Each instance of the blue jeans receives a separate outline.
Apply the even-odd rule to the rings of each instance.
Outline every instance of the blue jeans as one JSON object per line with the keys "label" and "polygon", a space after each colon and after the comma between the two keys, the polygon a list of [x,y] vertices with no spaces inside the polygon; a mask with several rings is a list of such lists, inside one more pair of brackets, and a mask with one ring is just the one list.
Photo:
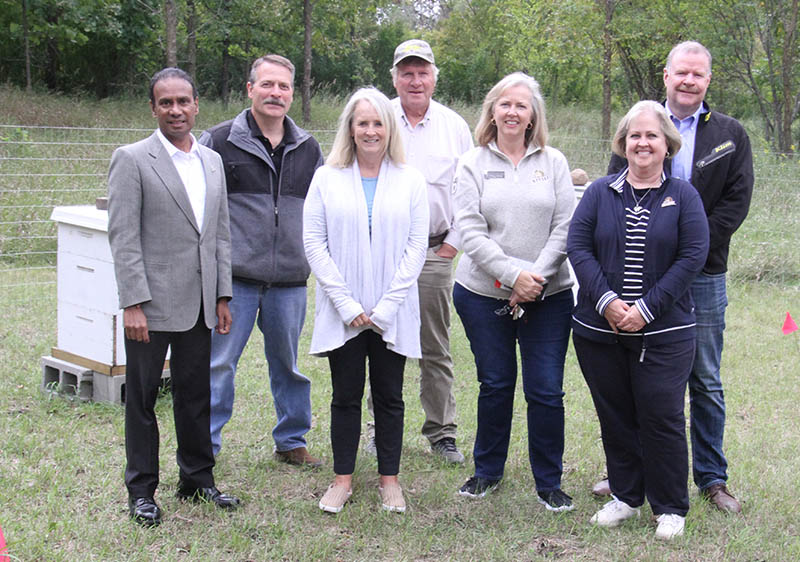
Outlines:
{"label": "blue jeans", "polygon": [[710,275],[700,273],[691,286],[697,321],[697,346],[692,372],[689,379],[690,405],[690,431],[691,435],[694,483],[702,490],[719,483],[727,482],[727,462],[723,452],[723,439],[725,420],[725,405],[720,370],[727,301],[726,290],[726,277],[725,273]]}
{"label": "blue jeans", "polygon": [[537,491],[551,491],[560,488],[564,445],[563,371],[570,330],[570,314],[573,304],[572,291],[563,291],[536,303],[530,303],[521,319],[514,321],[509,313],[501,314],[506,301],[479,295],[455,283],[454,290],[454,303],[466,332],[475,360],[480,387],[477,412],[477,431],[474,447],[475,476],[491,480],[500,480],[503,475],[510,437],[517,372],[517,343],[520,348],[523,390],[527,404],[528,451]]}
{"label": "blue jeans", "polygon": [[306,304],[306,287],[270,288],[260,285],[233,280],[233,297],[229,305],[234,322],[228,335],[213,333],[211,352],[211,411],[210,424],[213,453],[217,455],[221,447],[221,429],[231,418],[234,400],[234,378],[240,357],[256,322],[264,337],[264,350],[269,369],[270,383],[277,420],[272,433],[277,451],[286,451],[306,446],[305,434],[311,426],[310,380],[300,372],[297,366],[298,342],[305,318]]}

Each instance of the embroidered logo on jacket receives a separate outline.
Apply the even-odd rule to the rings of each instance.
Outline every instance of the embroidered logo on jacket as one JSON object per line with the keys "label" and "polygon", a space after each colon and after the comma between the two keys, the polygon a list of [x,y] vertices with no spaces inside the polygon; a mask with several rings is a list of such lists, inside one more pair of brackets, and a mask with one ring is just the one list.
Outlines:
{"label": "embroidered logo on jacket", "polygon": [[664,200],[661,205],[661,207],[676,206],[676,202],[675,201],[671,196],[667,196]]}
{"label": "embroidered logo on jacket", "polygon": [[534,183],[537,182],[546,181],[549,179],[545,172],[539,169],[538,169],[533,172],[532,176],[532,180]]}

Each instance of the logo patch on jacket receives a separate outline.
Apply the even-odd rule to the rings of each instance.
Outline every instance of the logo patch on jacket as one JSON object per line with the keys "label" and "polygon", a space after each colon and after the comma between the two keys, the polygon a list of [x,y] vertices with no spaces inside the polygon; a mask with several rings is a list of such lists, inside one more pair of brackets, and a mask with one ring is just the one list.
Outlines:
{"label": "logo patch on jacket", "polygon": [[549,179],[545,172],[539,169],[538,169],[533,172],[532,176],[532,180],[534,183],[548,180]]}
{"label": "logo patch on jacket", "polygon": [[699,169],[700,169],[710,164],[727,155],[732,153],[736,150],[736,146],[733,140],[727,140],[712,149],[710,153],[698,160],[695,165]]}
{"label": "logo patch on jacket", "polygon": [[661,205],[661,207],[676,206],[676,202],[675,201],[671,196],[667,196],[664,200]]}

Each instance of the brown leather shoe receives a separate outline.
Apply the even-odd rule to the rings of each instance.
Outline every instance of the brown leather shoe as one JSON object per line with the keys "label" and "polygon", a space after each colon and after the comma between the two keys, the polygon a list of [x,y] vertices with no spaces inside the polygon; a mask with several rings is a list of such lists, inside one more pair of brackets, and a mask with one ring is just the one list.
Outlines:
{"label": "brown leather shoe", "polygon": [[718,509],[724,512],[737,513],[741,513],[741,506],[739,502],[728,490],[725,484],[715,484],[706,489],[701,491],[701,495],[709,501]]}
{"label": "brown leather shoe", "polygon": [[610,496],[612,492],[611,491],[608,478],[604,478],[595,484],[592,489],[592,494],[601,497],[606,496]]}
{"label": "brown leather shoe", "polygon": [[313,468],[317,468],[322,466],[322,461],[310,455],[306,447],[300,447],[286,451],[275,451],[274,455],[277,460],[288,464],[300,466],[305,466]]}

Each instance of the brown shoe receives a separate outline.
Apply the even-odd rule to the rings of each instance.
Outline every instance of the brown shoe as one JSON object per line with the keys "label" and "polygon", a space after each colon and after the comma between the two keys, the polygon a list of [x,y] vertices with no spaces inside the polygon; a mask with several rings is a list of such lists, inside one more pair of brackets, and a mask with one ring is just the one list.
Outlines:
{"label": "brown shoe", "polygon": [[322,466],[322,461],[310,455],[306,447],[300,447],[287,451],[275,451],[275,459],[288,464],[300,466],[305,466],[313,468],[317,468]]}
{"label": "brown shoe", "polygon": [[612,492],[611,491],[608,478],[604,478],[595,484],[592,489],[592,493],[596,496],[610,496]]}
{"label": "brown shoe", "polygon": [[728,490],[725,484],[715,484],[701,491],[701,495],[709,501],[718,509],[724,512],[737,513],[741,513],[741,506],[739,502]]}

